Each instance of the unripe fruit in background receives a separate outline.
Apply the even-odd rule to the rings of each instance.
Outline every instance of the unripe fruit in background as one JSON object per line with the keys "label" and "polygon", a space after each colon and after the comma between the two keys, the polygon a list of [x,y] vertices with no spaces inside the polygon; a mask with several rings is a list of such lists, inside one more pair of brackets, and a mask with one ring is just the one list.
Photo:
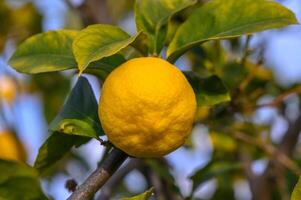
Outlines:
{"label": "unripe fruit in background", "polygon": [[163,156],[173,151],[183,145],[191,130],[196,110],[196,98],[193,90],[189,83],[183,74],[178,68],[164,60],[159,58],[149,57],[143,57],[130,60],[118,67],[108,76],[103,85],[100,99],[99,114],[102,126],[110,142],[131,156],[140,157],[158,157]]}
{"label": "unripe fruit in background", "polygon": [[17,139],[10,131],[4,130],[6,131],[0,131],[0,159],[5,159],[19,161],[25,161],[26,159],[26,154],[25,150],[23,146]]}
{"label": "unripe fruit in background", "polygon": [[10,103],[15,99],[17,91],[17,86],[14,80],[8,76],[4,75],[0,76],[0,100],[2,100],[6,102]]}

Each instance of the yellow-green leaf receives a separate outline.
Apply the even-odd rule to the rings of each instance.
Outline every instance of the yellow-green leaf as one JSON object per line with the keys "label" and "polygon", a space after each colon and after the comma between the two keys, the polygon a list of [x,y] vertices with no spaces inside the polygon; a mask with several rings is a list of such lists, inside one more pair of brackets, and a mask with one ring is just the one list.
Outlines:
{"label": "yellow-green leaf", "polygon": [[91,62],[97,61],[103,58],[111,56],[117,53],[124,48],[130,45],[134,41],[138,34],[132,37],[118,27],[110,25],[100,24],[92,25],[80,31],[74,41],[72,46],[74,55],[76,60],[78,64],[78,68],[81,73],[86,69]]}
{"label": "yellow-green leaf", "polygon": [[167,25],[168,21],[173,15],[187,7],[193,5],[197,1],[195,0],[136,0],[135,9],[135,18],[137,29],[142,31],[147,34],[148,38],[148,45],[151,53],[155,53],[159,54],[164,44],[165,39],[167,32]]}
{"label": "yellow-green leaf", "polygon": [[300,177],[295,187],[294,188],[293,192],[291,196],[291,200],[300,200],[301,198],[301,179]]}
{"label": "yellow-green leaf", "polygon": [[152,196],[154,192],[154,188],[150,188],[150,189],[141,194],[131,197],[125,198],[120,199],[122,200],[147,200]]}
{"label": "yellow-green leaf", "polygon": [[45,33],[41,33],[31,37],[24,42],[18,47],[9,61],[9,64],[16,70],[23,73],[34,74],[44,72],[48,72],[59,71],[77,67],[71,48],[73,40],[77,34],[77,31],[65,30],[60,30],[58,31],[50,31]]}
{"label": "yellow-green leaf", "polygon": [[167,50],[167,56],[169,61],[174,61],[181,55],[190,48],[203,42],[210,40],[223,39],[230,38],[274,28],[280,28],[292,24],[298,23],[294,15],[290,10],[275,2],[266,0],[211,0],[206,4],[195,10],[193,14],[183,23],[177,31],[175,36]]}

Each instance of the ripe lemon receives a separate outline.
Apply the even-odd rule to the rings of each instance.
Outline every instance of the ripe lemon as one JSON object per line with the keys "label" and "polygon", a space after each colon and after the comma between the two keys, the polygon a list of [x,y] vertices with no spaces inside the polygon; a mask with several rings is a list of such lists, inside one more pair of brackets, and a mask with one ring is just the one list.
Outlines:
{"label": "ripe lemon", "polygon": [[181,146],[185,141],[191,130],[196,110],[196,98],[193,90],[189,83],[181,71],[173,65],[162,59],[151,57],[143,57],[129,60],[111,72],[104,82],[100,99],[99,114],[102,126],[110,142],[123,151],[132,156],[139,157],[159,157],[167,154]]}
{"label": "ripe lemon", "polygon": [[8,131],[4,131],[0,132],[0,158],[2,159],[6,159],[18,161],[24,161],[26,156],[25,155],[25,151],[24,147],[20,144],[12,133]]}

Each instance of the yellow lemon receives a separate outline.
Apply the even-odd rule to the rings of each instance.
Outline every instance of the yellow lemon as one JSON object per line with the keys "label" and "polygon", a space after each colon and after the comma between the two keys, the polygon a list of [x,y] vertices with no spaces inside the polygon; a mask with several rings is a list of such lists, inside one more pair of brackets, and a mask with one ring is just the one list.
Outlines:
{"label": "yellow lemon", "polygon": [[2,99],[7,102],[10,103],[14,100],[16,96],[17,88],[16,84],[14,80],[8,76],[0,76],[0,100]]}
{"label": "yellow lemon", "polygon": [[196,109],[196,98],[193,89],[183,74],[178,68],[164,60],[159,58],[149,57],[142,57],[129,60],[111,72],[104,82],[100,99],[99,114],[102,126],[111,143],[131,156],[140,157],[158,157],[166,155],[181,146],[191,131],[192,126]]}
{"label": "yellow lemon", "polygon": [[20,144],[12,133],[8,131],[4,131],[0,133],[0,158],[2,159],[6,159],[20,161],[24,161],[25,159],[25,150],[21,144]]}

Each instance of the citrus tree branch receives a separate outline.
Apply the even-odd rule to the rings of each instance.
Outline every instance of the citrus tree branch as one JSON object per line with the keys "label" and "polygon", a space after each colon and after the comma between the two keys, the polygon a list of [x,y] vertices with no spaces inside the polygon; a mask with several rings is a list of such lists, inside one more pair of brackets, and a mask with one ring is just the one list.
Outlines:
{"label": "citrus tree branch", "polygon": [[70,200],[76,200],[91,199],[94,195],[107,181],[122,164],[128,157],[129,156],[120,150],[115,148],[114,148],[108,156],[102,165],[88,177],[84,183],[78,187],[74,193],[67,199]]}
{"label": "citrus tree branch", "polygon": [[134,170],[141,167],[143,163],[140,159],[132,158],[131,158],[124,167],[120,168],[102,188],[100,193],[96,200],[106,200],[110,199],[113,191],[116,187],[115,186],[119,184],[125,176]]}
{"label": "citrus tree branch", "polygon": [[282,103],[287,97],[293,94],[300,94],[301,92],[301,86],[296,86],[298,87],[295,87],[287,91],[282,94],[281,94],[278,96],[272,101],[268,103],[262,104],[257,106],[257,108],[266,107],[275,107]]}
{"label": "citrus tree branch", "polygon": [[301,174],[301,170],[298,165],[296,165],[294,161],[287,156],[287,155],[280,151],[275,147],[271,144],[268,144],[263,141],[256,139],[246,134],[239,132],[237,132],[234,134],[235,138],[236,138],[247,143],[251,144],[260,148],[265,152],[272,157],[280,164],[290,170],[295,174],[298,176],[300,176]]}

